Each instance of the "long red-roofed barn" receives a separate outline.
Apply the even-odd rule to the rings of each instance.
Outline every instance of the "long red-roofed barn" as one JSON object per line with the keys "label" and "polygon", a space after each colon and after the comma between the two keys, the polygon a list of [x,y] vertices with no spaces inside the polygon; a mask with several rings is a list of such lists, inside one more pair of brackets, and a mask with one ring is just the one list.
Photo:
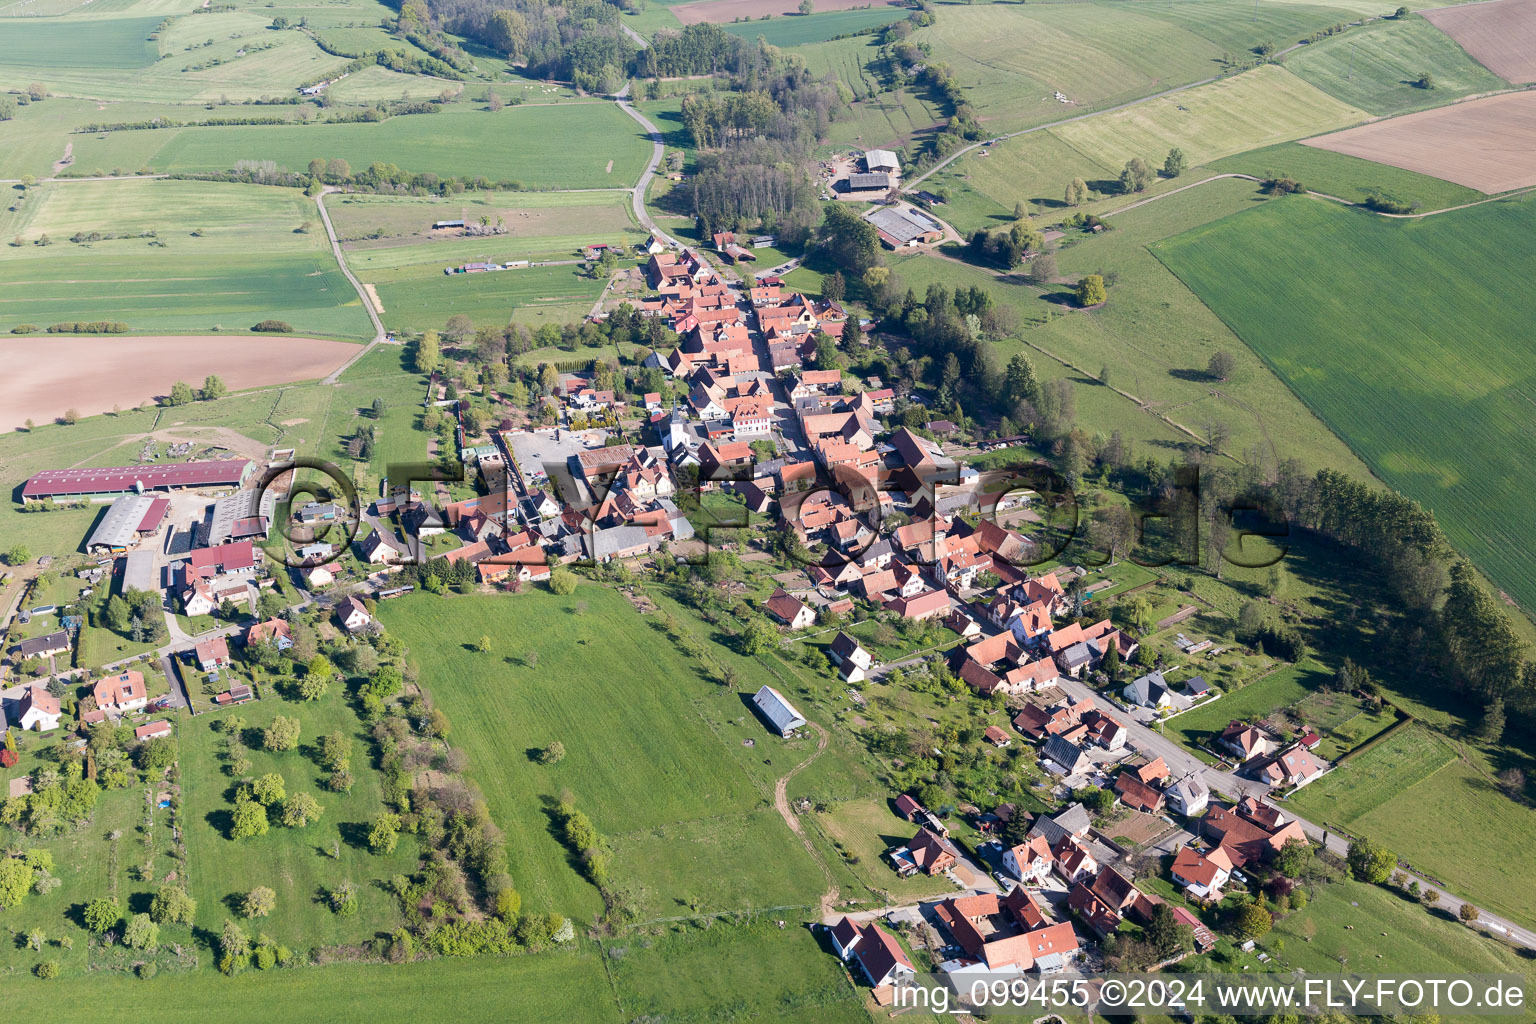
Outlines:
{"label": "long red-roofed barn", "polygon": [[149,466],[82,468],[43,471],[31,477],[23,487],[22,496],[24,500],[116,494],[136,491],[169,490],[188,488],[234,488],[242,486],[255,468],[255,463],[244,459],[232,459]]}

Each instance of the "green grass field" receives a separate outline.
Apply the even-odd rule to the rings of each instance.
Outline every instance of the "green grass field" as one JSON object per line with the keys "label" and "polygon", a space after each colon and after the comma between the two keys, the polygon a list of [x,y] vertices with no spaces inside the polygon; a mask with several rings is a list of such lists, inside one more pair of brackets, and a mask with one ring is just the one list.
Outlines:
{"label": "green grass field", "polygon": [[[933,26],[917,31],[912,37],[930,45],[934,59],[948,64],[989,131],[1000,133],[1059,120],[1216,75],[1221,48],[1191,31],[1141,13],[1140,9],[1115,4],[1112,11],[1098,4],[1011,5],[946,6]],[[1057,91],[1067,96],[1065,102],[1054,97]]]}
{"label": "green grass field", "polygon": [[762,36],[771,46],[790,47],[830,40],[837,36],[874,29],[906,17],[910,11],[899,7],[878,6],[869,8],[825,12],[808,16],[775,17],[768,20],[722,24],[723,30],[753,42]]}
{"label": "green grass field", "polygon": [[1363,16],[1377,16],[1391,13],[1392,8],[1373,0],[1261,0],[1257,3],[1246,0],[1161,0],[1140,7],[1143,14],[1179,25],[1209,40],[1236,57],[1250,57],[1249,49],[1267,42],[1281,50],[1316,31]]}
{"label": "green grass field", "polygon": [[[1311,44],[1287,57],[1285,68],[1343,102],[1378,115],[1394,115],[1421,108],[1440,105],[1465,95],[1506,88],[1509,84],[1473,60],[1454,41],[1422,18],[1379,22]],[[1421,89],[1412,84],[1425,72],[1433,75],[1434,89]]]}
{"label": "green grass field", "polygon": [[1333,774],[1303,789],[1287,801],[1298,813],[1319,821],[1349,826],[1448,766],[1455,760],[1455,752],[1438,735],[1419,725],[1402,728],[1388,738],[1348,760]]}
{"label": "green grass field", "polygon": [[[414,869],[418,855],[416,839],[405,835],[392,855],[373,855],[366,846],[367,825],[383,810],[378,776],[372,769],[366,730],[352,711],[340,686],[332,686],[327,696],[313,703],[292,703],[273,695],[239,709],[183,720],[181,737],[189,888],[198,901],[198,925],[216,933],[232,911],[227,902],[262,884],[277,891],[276,910],[260,922],[260,930],[297,949],[349,942],[397,927],[401,919],[395,898],[375,883]],[[284,776],[288,793],[304,791],[315,797],[325,810],[322,818],[304,829],[288,829],[274,824],[266,835],[243,840],[226,838],[233,782],[222,770],[218,755],[223,740],[214,725],[232,713],[244,719],[254,733],[279,714],[298,718],[302,724],[299,749],[277,755],[263,751],[258,741],[247,741],[253,776],[275,771]],[[306,753],[321,736],[339,729],[354,740],[355,785],[349,794],[329,792],[320,785],[328,773]],[[357,885],[359,911],[351,917],[336,916],[321,901],[324,892],[344,879]],[[340,859],[329,856],[332,842],[339,842]]]}
{"label": "green grass field", "polygon": [[482,247],[469,254],[444,260],[447,254],[435,248],[412,246],[407,251],[384,249],[347,254],[349,263],[363,280],[376,286],[384,308],[383,319],[389,330],[416,330],[439,327],[454,314],[466,314],[477,324],[503,325],[513,320],[537,326],[546,322],[558,325],[582,319],[590,310],[604,286],[576,266],[532,267],[469,275],[444,275],[443,267],[499,253],[499,248]]}
{"label": "green grass field", "polygon": [[158,55],[157,43],[149,38],[161,19],[156,17],[58,21],[47,19],[30,19],[8,23],[5,28],[6,44],[0,55],[0,75],[6,68],[45,70],[82,66],[97,69],[119,71],[142,68],[154,63]]}
{"label": "green grass field", "polygon": [[[1503,289],[1504,253],[1518,250],[1536,222],[1536,204],[1515,199],[1415,222],[1396,222],[1320,201],[1296,199],[1268,204],[1153,245],[1153,251],[1263,358],[1386,482],[1432,507],[1450,538],[1519,602],[1536,608],[1536,569],[1519,530],[1532,510],[1529,489],[1511,468],[1532,459],[1530,432],[1523,430],[1532,384],[1526,340],[1533,306],[1526,291]],[[1270,283],[1264,290],[1249,287],[1259,277]]]}
{"label": "green grass field", "polygon": [[[821,873],[781,821],[774,830],[764,776],[785,771],[801,758],[764,730],[734,690],[701,679],[693,664],[615,591],[584,585],[569,599],[538,591],[510,599],[409,597],[383,605],[380,616],[426,670],[422,680],[455,723],[454,743],[467,751],[494,817],[504,828],[515,880],[528,907],[547,907],[585,920],[602,908],[597,892],[579,874],[551,828],[546,801],[569,789],[599,831],[617,842],[616,878],[649,889],[643,904],[668,916],[689,913],[675,902],[692,892],[707,910],[746,909],[766,897],[780,902],[813,903],[823,884]],[[777,869],[747,879],[711,878],[712,873],[740,874],[728,853],[755,849],[751,856],[779,861]],[[530,753],[556,740],[566,745],[567,757],[554,767],[537,766]],[[491,635],[495,653],[477,654],[465,638]],[[743,688],[762,671],[742,660]],[[713,865],[696,877],[684,877],[690,864]],[[747,897],[747,905],[717,902]]]}
{"label": "green grass field", "polygon": [[194,1024],[215,1016],[232,1024],[295,1020],[332,1024],[358,1019],[360,1012],[373,1021],[413,1024],[440,1012],[447,1001],[464,1020],[494,1020],[515,1024],[533,1024],[548,1020],[550,1002],[556,1000],[572,1018],[602,1024],[618,1024],[622,1021],[596,952],[585,950],[519,957],[447,958],[406,965],[339,964],[311,970],[250,971],[230,979],[200,973],[176,976],[163,972],[149,983],[125,976],[69,971],[52,984],[21,977],[8,986],[8,1000],[18,1013],[45,1015],[61,1024],[83,1024],[102,1020],[101,1000],[110,1000],[114,1011],[164,1022]]}
{"label": "green grass field", "polygon": [[[920,293],[934,279],[950,286],[982,284],[1000,303],[1014,305],[1022,322],[1034,324],[994,346],[1001,364],[1017,351],[1025,351],[1043,378],[1069,377],[1075,381],[1079,416],[1102,432],[1117,429],[1141,443],[1144,451],[1161,453],[1194,440],[1169,424],[1170,420],[1198,434],[1212,421],[1231,429],[1230,451],[1265,450],[1275,459],[1296,458],[1311,466],[1329,465],[1360,477],[1367,474],[1360,462],[1228,329],[1146,249],[1146,245],[1263,201],[1252,183],[1231,179],[1213,182],[1145,205],[1110,220],[1116,230],[1087,238],[1078,232],[1057,254],[1061,278],[1067,281],[1108,268],[1118,275],[1107,306],[1089,314],[1074,312],[1060,304],[1066,289],[1005,282],[989,273],[924,256],[898,261],[896,272]],[[1222,349],[1236,355],[1240,368],[1216,388],[1203,371],[1213,353]],[[1111,384],[1141,399],[1141,404],[1091,381],[1105,365],[1111,368]],[[1124,198],[1100,205],[1101,211],[1137,201]],[[1177,181],[1199,180],[1195,170]]]}
{"label": "green grass field", "polygon": [[[48,184],[35,189],[14,213],[0,213],[0,238],[25,240],[0,249],[0,328],[27,322],[42,326],[65,320],[122,320],[135,332],[200,332],[215,327],[244,331],[261,319],[276,318],[291,324],[296,333],[363,338],[373,333],[357,294],[338,269],[311,201],[295,190],[192,181],[131,180]],[[127,236],[76,244],[69,237],[91,231]],[[35,244],[45,234],[52,245]]]}
{"label": "green grass field", "polygon": [[343,158],[357,171],[374,162],[390,162],[407,171],[516,181],[533,188],[630,187],[638,177],[651,150],[637,125],[612,104],[593,101],[511,107],[492,113],[464,103],[449,106],[441,114],[400,116],[376,123],[180,128],[74,137],[76,168],[151,166],[162,172],[207,172],[228,170],[239,160],[271,160],[291,169],[303,169],[313,158]]}
{"label": "green grass field", "polygon": [[1233,720],[1253,722],[1302,699],[1332,677],[1320,664],[1309,660],[1276,671],[1260,680],[1233,692],[1224,694],[1220,699],[1174,718],[1165,727],[1187,745],[1198,744],[1209,747],[1220,732]]}
{"label": "green grass field", "polygon": [[[1288,966],[1314,974],[1338,973],[1342,970],[1367,974],[1408,974],[1431,977],[1465,973],[1511,973],[1531,977],[1531,962],[1505,945],[1475,936],[1443,910],[1430,910],[1386,888],[1350,881],[1314,886],[1312,900],[1306,908],[1276,921],[1273,933],[1260,942],[1271,946],[1277,937],[1286,940],[1282,959]],[[1497,1021],[1503,1018],[1457,1014],[1457,1019]]]}
{"label": "green grass field", "polygon": [[1245,173],[1262,178],[1290,176],[1300,181],[1306,188],[1354,202],[1364,201],[1371,192],[1387,194],[1409,202],[1419,203],[1422,210],[1442,209],[1484,199],[1484,194],[1470,188],[1415,172],[1293,142],[1288,142],[1243,153],[1212,162],[1209,166],[1213,171]]}
{"label": "green grass field", "polygon": [[[566,258],[578,255],[583,242],[640,240],[644,233],[635,225],[628,194],[619,192],[549,193],[466,192],[450,198],[406,197],[362,194],[340,194],[327,197],[327,208],[339,238],[360,255],[374,248],[395,247],[405,240],[433,242],[428,249],[445,253],[443,260],[453,261],[461,248],[504,247],[512,257],[544,252]],[[465,239],[451,232],[432,232],[431,225],[437,221],[461,219],[474,226],[484,217],[493,226],[499,219],[508,233]],[[377,233],[378,241],[368,240]]]}
{"label": "green grass field", "polygon": [[0,78],[40,77],[54,96],[88,97],[99,101],[132,100],[168,102],[239,101],[289,93],[301,83],[319,78],[344,65],[347,59],[324,53],[311,38],[296,30],[274,31],[269,28],[272,15],[246,11],[219,11],[197,17],[176,18],[161,32],[158,40],[147,40],[166,13],[185,14],[187,8],[146,17],[76,17],[47,22],[17,22],[16,31],[37,35],[36,46],[23,49],[19,62],[0,52]]}
{"label": "green grass field", "polygon": [[1172,146],[1180,147],[1191,165],[1259,147],[1317,134],[1366,120],[1365,112],[1333,98],[1280,67],[1266,65],[1231,78],[1125,109],[1052,129],[1067,145],[1114,169],[1137,155],[1157,166]]}

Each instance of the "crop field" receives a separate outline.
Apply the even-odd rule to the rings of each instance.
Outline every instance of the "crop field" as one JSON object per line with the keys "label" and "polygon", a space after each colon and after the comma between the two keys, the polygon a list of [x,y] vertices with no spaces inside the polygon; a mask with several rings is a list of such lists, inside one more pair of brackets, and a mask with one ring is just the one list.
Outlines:
{"label": "crop field", "polygon": [[1209,163],[1212,171],[1244,173],[1263,178],[1289,176],[1299,181],[1308,189],[1354,202],[1362,202],[1372,193],[1395,197],[1401,201],[1418,204],[1420,209],[1429,211],[1467,204],[1486,197],[1480,192],[1439,178],[1292,141],[1243,153]]}
{"label": "crop field", "polygon": [[1114,7],[1112,16],[1095,4],[1015,5],[986,4],[946,8],[933,26],[914,32],[913,39],[930,44],[934,59],[948,64],[988,129],[999,133],[1063,119],[1208,77],[1219,71],[1220,47],[1192,32],[1122,5]]}
{"label": "crop field", "polygon": [[1099,162],[1119,169],[1129,158],[1139,156],[1157,165],[1172,146],[1181,147],[1190,165],[1356,123],[1367,118],[1365,112],[1336,100],[1276,65],[1266,65],[1228,79],[1125,109],[1052,129],[1064,142]]}
{"label": "crop field", "polygon": [[0,52],[0,76],[10,69],[34,69],[40,72],[46,69],[81,67],[117,71],[147,67],[157,61],[158,49],[154,40],[148,38],[162,19],[155,17],[86,19],[73,19],[66,22],[40,18],[9,22],[5,26],[5,47]]}
{"label": "crop field", "polygon": [[725,31],[749,40],[755,40],[761,35],[771,46],[790,47],[825,41],[852,32],[859,32],[879,27],[907,16],[910,12],[904,8],[880,5],[863,9],[835,10],[808,16],[776,17],[769,20],[726,24],[721,26]]}
{"label": "crop field", "polygon": [[[43,327],[61,321],[120,320],[139,333],[207,333],[215,329],[242,332],[269,317],[287,322],[297,334],[360,338],[373,333],[358,296],[337,267],[311,201],[296,191],[219,183],[152,180],[52,183],[33,190],[14,213],[0,213],[0,236],[23,242],[0,249],[0,328],[29,323]],[[87,241],[91,232],[118,236]]]}
{"label": "crop field", "polygon": [[231,336],[141,337],[62,337],[28,338],[0,337],[0,363],[10,367],[9,380],[16,391],[0,416],[0,429],[16,429],[29,421],[47,423],[73,408],[83,417],[109,412],[114,408],[132,407],[168,395],[175,381],[200,382],[209,375],[219,375],[232,390],[324,377],[359,351],[355,343],[283,337],[235,335]]}
{"label": "crop field", "polygon": [[[804,755],[788,752],[758,724],[741,695],[700,678],[696,667],[615,591],[583,585],[570,598],[532,592],[513,599],[410,597],[386,603],[379,611],[387,627],[405,641],[417,663],[433,665],[431,690],[455,724],[455,743],[465,749],[495,818],[504,828],[515,880],[529,908],[545,907],[586,919],[602,907],[595,890],[578,874],[549,820],[547,801],[568,788],[602,834],[618,841],[620,878],[648,886],[658,908],[695,891],[702,898],[728,898],[739,883],[680,877],[682,863],[726,863],[712,851],[736,846],[737,839],[712,822],[735,816],[782,860],[773,896],[799,904],[813,903],[823,883],[819,871],[787,829],[755,828],[753,812],[768,812],[767,791],[749,772],[786,771]],[[565,744],[567,756],[556,766],[538,766],[531,753],[557,740]],[[486,634],[493,638],[493,653],[478,654],[465,639]],[[764,758],[783,767],[764,769]],[[681,878],[687,891],[671,888]]]}
{"label": "crop field", "polygon": [[1531,0],[1495,0],[1495,2],[1446,7],[1425,11],[1424,16],[1458,43],[1474,58],[1508,81],[1521,84],[1536,81],[1536,3]]}
{"label": "crop field", "polygon": [[[367,752],[368,734],[349,705],[343,687],[334,684],[326,696],[316,702],[290,703],[270,693],[263,700],[229,711],[180,720],[189,889],[198,901],[198,926],[216,933],[231,913],[226,901],[259,885],[269,885],[278,895],[275,911],[260,922],[260,930],[297,949],[348,941],[397,927],[401,917],[396,899],[375,882],[413,869],[419,854],[414,836],[402,836],[398,849],[389,855],[373,855],[366,843],[367,826],[384,810],[378,778]],[[279,714],[298,718],[303,725],[298,749],[276,755],[261,749],[259,738],[246,741],[253,777],[275,771],[284,777],[288,793],[309,792],[325,808],[322,819],[302,829],[273,826],[266,835],[240,840],[227,839],[233,782],[220,768],[221,735],[214,727],[232,714],[244,719],[254,734]],[[307,753],[321,736],[339,730],[354,740],[355,785],[349,793],[328,792],[320,783],[328,773]],[[357,885],[359,910],[353,917],[334,915],[316,896],[345,879]],[[338,843],[339,859],[331,856],[332,842]]]}
{"label": "crop field", "polygon": [[1492,194],[1536,185],[1536,93],[1522,91],[1409,114],[1309,140],[1305,144],[1432,175]]}
{"label": "crop field", "polygon": [[[365,103],[395,101],[404,98],[415,100],[436,99],[445,89],[456,93],[464,88],[464,83],[430,76],[403,73],[379,66],[365,68],[330,86],[327,91],[334,101],[340,103]],[[391,37],[390,49],[399,49],[402,42]]]}
{"label": "crop field", "polygon": [[[327,208],[340,241],[361,250],[398,244],[401,239],[428,240],[445,250],[444,260],[455,258],[454,248],[495,246],[515,255],[546,253],[573,256],[583,242],[617,241],[641,234],[635,226],[628,193],[616,190],[612,192],[568,193],[524,193],[468,192],[446,199],[358,194],[337,194],[326,197]],[[484,217],[491,226],[501,221],[508,233],[464,239],[452,229],[434,231],[431,226],[436,221],[461,219],[474,226]]]}
{"label": "crop field", "polygon": [[[1382,21],[1307,46],[1285,58],[1285,67],[1299,77],[1344,102],[1378,115],[1388,115],[1443,104],[1461,96],[1507,88],[1506,82],[1469,58],[1458,45],[1428,22],[1418,19]],[[1433,75],[1433,89],[1422,89],[1414,84],[1424,72]]]}
{"label": "crop field", "polygon": [[356,170],[375,162],[391,163],[406,171],[518,181],[530,188],[630,187],[638,179],[651,150],[636,124],[611,103],[593,101],[510,107],[494,113],[457,103],[436,115],[397,116],[378,123],[315,124],[304,126],[265,126],[203,127],[123,132],[77,138],[74,159],[79,167],[150,166],[161,172],[227,171],[238,160],[272,160],[289,169],[303,169],[312,158],[344,158]]}
{"label": "crop field", "polygon": [[[1531,515],[1531,494],[1516,468],[1536,458],[1525,422],[1532,389],[1528,337],[1536,300],[1527,290],[1503,288],[1505,252],[1521,251],[1536,222],[1536,204],[1522,200],[1500,202],[1413,222],[1397,222],[1319,201],[1280,200],[1152,245],[1153,252],[1239,335],[1386,482],[1429,506],[1452,540],[1522,606],[1536,608],[1536,568],[1520,531]],[[1253,290],[1248,282],[1263,278],[1270,286]]]}

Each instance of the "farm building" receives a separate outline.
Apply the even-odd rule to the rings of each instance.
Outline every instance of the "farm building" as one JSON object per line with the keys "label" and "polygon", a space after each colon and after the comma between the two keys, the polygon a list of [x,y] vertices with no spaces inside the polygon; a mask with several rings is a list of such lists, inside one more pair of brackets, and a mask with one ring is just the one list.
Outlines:
{"label": "farm building", "polygon": [[135,728],[135,736],[137,740],[142,741],[171,736],[172,732],[172,726],[168,721],[161,719]]}
{"label": "farm building", "polygon": [[891,177],[886,173],[852,173],[848,179],[849,192],[882,192],[889,191],[892,186]]}
{"label": "farm building", "polygon": [[94,553],[104,552],[123,553],[140,538],[157,533],[169,507],[169,499],[145,494],[124,494],[115,499],[86,542],[87,551]]}
{"label": "farm building", "polygon": [[936,242],[943,238],[943,229],[938,223],[915,209],[895,207],[879,207],[869,211],[865,216],[876,228],[883,243],[893,249]]}
{"label": "farm building", "polygon": [[754,695],[753,704],[774,730],[782,736],[806,725],[806,721],[792,705],[776,690],[771,687],[764,686]]}
{"label": "farm building", "polygon": [[255,490],[246,490],[218,499],[209,506],[204,522],[198,526],[198,544],[204,547],[215,547],[234,541],[261,540],[266,538],[273,518],[277,497],[275,490],[269,489],[259,493]]}
{"label": "farm building", "polygon": [[79,468],[43,471],[31,477],[23,487],[22,500],[74,498],[190,488],[239,487],[245,483],[256,466],[251,460],[229,459],[163,465],[96,468]]}
{"label": "farm building", "polygon": [[874,173],[884,173],[894,176],[900,173],[899,160],[894,152],[881,149],[872,149],[865,152],[865,163],[868,171]]}
{"label": "farm building", "polygon": [[461,228],[465,227],[465,221],[461,219],[453,220],[442,220],[434,222],[432,226],[433,230],[439,230],[451,228]]}

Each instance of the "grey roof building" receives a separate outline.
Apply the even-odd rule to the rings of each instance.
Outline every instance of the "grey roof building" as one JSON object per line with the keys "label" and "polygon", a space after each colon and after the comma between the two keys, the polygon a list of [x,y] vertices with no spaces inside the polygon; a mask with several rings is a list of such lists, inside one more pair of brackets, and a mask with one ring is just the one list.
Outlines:
{"label": "grey roof building", "polygon": [[1086,834],[1091,825],[1091,815],[1081,803],[1075,803],[1052,817],[1040,816],[1029,832],[1029,836],[1043,835],[1052,846],[1065,837],[1078,838]]}
{"label": "grey roof building", "polygon": [[1060,735],[1053,735],[1047,739],[1042,749],[1042,756],[1062,767],[1070,775],[1086,769],[1093,762],[1080,747]]}
{"label": "grey roof building", "polygon": [[87,540],[86,547],[88,551],[122,550],[132,545],[138,538],[138,528],[153,504],[160,499],[152,494],[124,494],[113,501],[100,522]]}
{"label": "grey roof building", "polygon": [[793,706],[773,687],[764,686],[753,696],[753,704],[773,729],[782,736],[806,725],[806,721]]}

